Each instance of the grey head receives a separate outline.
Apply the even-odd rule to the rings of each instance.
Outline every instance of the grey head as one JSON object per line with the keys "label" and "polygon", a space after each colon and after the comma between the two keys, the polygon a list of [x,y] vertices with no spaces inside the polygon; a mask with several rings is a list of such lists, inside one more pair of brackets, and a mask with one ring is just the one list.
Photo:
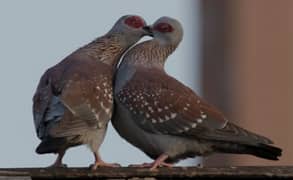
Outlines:
{"label": "grey head", "polygon": [[134,44],[145,35],[152,35],[149,29],[147,28],[145,20],[141,17],[137,15],[126,15],[121,17],[120,17],[109,32],[107,33],[109,34],[113,34],[118,35],[119,38],[124,38],[122,39],[125,40],[120,42],[124,42],[126,46],[128,46]]}
{"label": "grey head", "polygon": [[161,45],[169,45],[177,47],[180,42],[181,42],[183,35],[183,30],[182,26],[179,21],[173,18],[164,16],[164,17],[159,18],[151,27],[150,25],[150,29],[153,35],[154,39],[154,40],[158,41]]}
{"label": "grey head", "polygon": [[122,62],[122,65],[128,65],[133,66],[131,65],[137,66],[135,65],[143,66],[146,68],[153,68],[154,66],[161,69],[163,68],[168,56],[173,53],[181,41],[183,37],[183,29],[179,21],[170,17],[164,17],[160,18],[152,25],[142,28],[146,31],[150,31],[153,39],[141,43],[135,46],[129,51],[126,53]]}

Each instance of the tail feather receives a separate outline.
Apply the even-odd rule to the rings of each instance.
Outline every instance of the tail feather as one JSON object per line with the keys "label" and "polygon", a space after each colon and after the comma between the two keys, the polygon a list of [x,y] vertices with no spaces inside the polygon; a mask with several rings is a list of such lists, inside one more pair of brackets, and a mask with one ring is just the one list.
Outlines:
{"label": "tail feather", "polygon": [[243,144],[239,144],[227,142],[217,142],[213,147],[217,152],[226,153],[245,154],[249,154],[262,158],[272,160],[278,160],[278,157],[282,155],[282,149],[281,149],[277,147],[261,143],[259,143],[254,145],[248,144],[250,145]]}
{"label": "tail feather", "polygon": [[248,146],[246,147],[247,149],[250,153],[251,154],[256,156],[259,157],[272,160],[278,160],[278,157],[282,155],[282,150],[280,148],[273,146],[264,144],[260,144],[257,146]]}
{"label": "tail feather", "polygon": [[40,154],[51,153],[56,153],[60,151],[61,149],[65,147],[66,143],[66,139],[64,138],[50,138],[46,139],[42,140],[42,141],[38,146],[36,149],[36,153]]}

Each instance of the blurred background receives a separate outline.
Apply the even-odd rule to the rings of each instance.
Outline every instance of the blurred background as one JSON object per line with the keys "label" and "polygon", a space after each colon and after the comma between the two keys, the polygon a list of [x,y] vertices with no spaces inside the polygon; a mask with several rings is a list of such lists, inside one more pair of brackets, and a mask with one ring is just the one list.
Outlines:
{"label": "blurred background", "polygon": [[[170,56],[166,68],[168,73],[196,91],[200,95],[223,111],[230,120],[246,128],[271,138],[278,146],[282,147],[284,151],[280,161],[272,162],[245,155],[214,155],[203,159],[206,166],[251,165],[287,165],[293,163],[293,146],[291,138],[293,134],[293,53],[293,1],[287,0],[237,0],[170,0],[166,1],[150,0],[145,1],[127,0],[122,1],[108,0],[98,1],[90,0],[86,1],[55,0],[49,1],[29,0],[25,1],[3,0],[0,4],[0,77],[1,86],[0,101],[1,112],[0,139],[1,144],[0,155],[0,167],[46,167],[54,161],[56,155],[37,155],[34,151],[39,142],[36,136],[31,112],[32,98],[40,77],[46,69],[54,65],[79,47],[106,33],[120,16],[127,14],[137,14],[143,16],[148,23],[152,23],[161,16],[170,16],[176,18],[182,23],[184,30],[184,39],[174,54]],[[104,159],[109,162],[118,162],[125,165],[150,161],[143,153],[127,143],[110,127],[105,140],[101,148],[101,153]],[[64,162],[71,166],[88,166],[94,159],[87,148],[82,146],[70,149],[65,156]],[[202,159],[189,159],[179,165],[193,165]]]}
{"label": "blurred background", "polygon": [[248,156],[219,156],[208,158],[207,164],[212,165],[281,165],[293,163],[293,142],[291,138],[293,134],[293,48],[293,1],[287,0],[280,1],[274,0],[240,0],[236,1],[230,0],[222,0],[218,1],[208,0],[202,0],[201,5],[202,25],[201,25],[203,36],[202,47],[202,91],[205,99],[212,103],[222,110],[230,120],[244,127],[269,137],[279,146],[283,148],[283,155],[280,161],[276,162],[262,160]]}

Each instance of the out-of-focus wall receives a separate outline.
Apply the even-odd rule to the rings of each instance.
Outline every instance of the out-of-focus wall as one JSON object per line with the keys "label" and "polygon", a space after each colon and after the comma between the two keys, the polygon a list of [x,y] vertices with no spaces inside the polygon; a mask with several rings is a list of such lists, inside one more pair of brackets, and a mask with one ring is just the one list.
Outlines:
{"label": "out-of-focus wall", "polygon": [[241,155],[235,156],[214,156],[207,159],[206,164],[214,166],[225,165],[284,165],[293,163],[293,142],[291,138],[293,134],[293,33],[293,1],[287,0],[278,1],[276,0],[237,0],[239,1],[227,0],[214,1],[212,0],[202,0],[203,26],[203,92],[206,99],[214,104],[224,111],[230,120],[250,130],[266,136],[272,139],[277,146],[281,147],[284,151],[280,161],[276,162],[263,160],[250,156]]}

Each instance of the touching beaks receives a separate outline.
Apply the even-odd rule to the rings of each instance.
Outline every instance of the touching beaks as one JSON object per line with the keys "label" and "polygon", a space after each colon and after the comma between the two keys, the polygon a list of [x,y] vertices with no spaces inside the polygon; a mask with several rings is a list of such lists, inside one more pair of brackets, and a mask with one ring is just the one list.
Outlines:
{"label": "touching beaks", "polygon": [[152,37],[153,37],[153,35],[152,28],[149,26],[144,26],[143,29],[147,34],[148,35]]}

